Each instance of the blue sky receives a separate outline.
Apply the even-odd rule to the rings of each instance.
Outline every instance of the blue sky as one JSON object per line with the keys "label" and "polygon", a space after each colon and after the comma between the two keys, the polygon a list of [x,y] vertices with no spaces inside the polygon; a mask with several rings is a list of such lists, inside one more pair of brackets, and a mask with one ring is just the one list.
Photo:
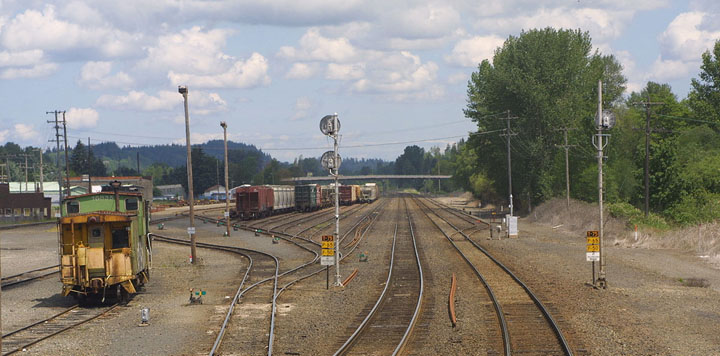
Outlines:
{"label": "blue sky", "polygon": [[458,0],[434,1],[284,0],[186,1],[0,1],[0,143],[11,141],[23,145],[50,147],[53,133],[46,111],[67,110],[71,146],[79,139],[94,142],[115,141],[122,145],[184,143],[184,113],[177,85],[188,85],[193,144],[223,137],[219,121],[227,121],[230,140],[253,144],[285,162],[300,156],[318,157],[333,144],[319,132],[318,123],[324,115],[338,112],[342,124],[340,153],[345,157],[395,159],[410,142],[429,148],[454,142],[475,128],[463,115],[467,79],[481,59],[490,59],[494,50],[510,35],[518,35],[521,30],[551,26],[587,30],[601,53],[615,55],[625,68],[629,91],[641,89],[648,80],[670,84],[681,99],[687,95],[691,78],[697,77],[701,54],[720,38],[720,6],[711,1],[512,0],[498,1]]}

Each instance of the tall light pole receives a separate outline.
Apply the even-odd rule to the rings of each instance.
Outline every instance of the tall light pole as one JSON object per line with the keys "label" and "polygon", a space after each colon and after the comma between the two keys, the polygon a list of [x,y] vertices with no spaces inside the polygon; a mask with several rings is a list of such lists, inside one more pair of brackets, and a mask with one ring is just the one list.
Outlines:
{"label": "tall light pole", "polygon": [[189,123],[188,102],[188,90],[186,86],[178,86],[178,92],[183,96],[184,102],[186,136],[187,158],[188,189],[190,226],[188,228],[188,232],[190,236],[191,244],[191,263],[195,264],[197,260],[196,255],[196,241],[195,234],[194,211],[193,179],[192,172],[191,146],[190,139]]}
{"label": "tall light pole", "polygon": [[[600,265],[596,287],[601,288],[607,288],[605,265],[606,266],[605,252],[603,244],[604,236],[603,195],[604,197],[603,178],[603,161],[604,157],[603,152],[604,147],[608,144],[610,134],[604,134],[602,130],[609,130],[615,125],[615,116],[611,111],[607,110],[603,111],[602,102],[602,81],[598,80],[598,112],[596,117],[597,139],[597,143],[593,142],[598,151],[598,188],[599,210],[599,265]],[[603,137],[609,138],[603,143]]]}
{"label": "tall light pole", "polygon": [[226,220],[226,236],[230,237],[230,226],[229,209],[230,193],[229,188],[228,159],[227,136],[227,127],[226,122],[222,121],[220,124],[223,129],[224,133],[224,162],[225,166],[224,170],[225,176],[226,202],[226,206],[224,215]]}

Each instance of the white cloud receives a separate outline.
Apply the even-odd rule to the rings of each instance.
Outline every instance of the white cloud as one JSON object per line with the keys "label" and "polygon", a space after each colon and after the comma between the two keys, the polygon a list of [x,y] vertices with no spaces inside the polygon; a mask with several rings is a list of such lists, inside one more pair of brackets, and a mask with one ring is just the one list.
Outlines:
{"label": "white cloud", "polygon": [[226,38],[233,32],[229,30],[217,29],[205,31],[202,27],[196,26],[189,29],[183,30],[180,33],[158,37],[156,46],[147,49],[148,56],[139,63],[139,68],[146,69],[151,73],[156,72],[167,73],[167,77],[172,83],[207,88],[249,88],[264,85],[269,85],[270,79],[267,74],[268,68],[268,61],[258,53],[254,53],[245,61],[237,59],[222,52],[226,42]]}
{"label": "white cloud", "polygon": [[358,92],[389,92],[420,91],[431,86],[436,78],[438,67],[434,62],[422,63],[419,57],[408,52],[404,51],[399,53],[386,56],[378,60],[379,68],[373,68],[376,72],[371,79],[360,79],[353,84],[353,89]]}
{"label": "white cloud", "polygon": [[253,53],[247,61],[236,61],[232,67],[227,71],[222,73],[206,75],[199,74],[177,73],[171,70],[167,75],[173,85],[189,85],[204,88],[249,88],[264,85],[269,85],[271,81],[267,74],[268,68],[268,61],[261,55],[257,53]]}
{"label": "white cloud", "polygon": [[466,83],[470,79],[470,75],[466,73],[457,73],[450,75],[447,80],[449,84],[453,85],[461,83]]}
{"label": "white cloud", "polygon": [[494,35],[490,35],[488,36],[477,36],[467,39],[460,40],[454,47],[450,55],[445,56],[445,60],[449,63],[461,66],[470,67],[477,67],[482,60],[487,59],[491,61],[495,50],[504,44],[505,39]]}
{"label": "white cloud", "polygon": [[313,108],[313,104],[311,100],[307,97],[299,97],[296,101],[294,107],[294,114],[291,118],[291,120],[296,120],[305,118],[308,116],[309,110]]}
{"label": "white cloud", "polygon": [[46,5],[42,11],[29,9],[17,15],[3,26],[0,36],[0,44],[11,50],[25,50],[42,49],[46,51],[67,51],[79,49],[94,49],[104,56],[111,57],[126,55],[134,53],[136,44],[142,36],[137,34],[131,34],[113,29],[110,24],[103,24],[92,26],[85,26],[60,19],[57,15],[54,5]]}
{"label": "white cloud", "polygon": [[112,71],[112,62],[98,62],[92,61],[87,63],[82,67],[79,82],[79,84],[93,89],[127,88],[135,82],[127,73],[120,72],[110,75]]}
{"label": "white cloud", "polygon": [[689,76],[691,71],[697,69],[699,66],[699,61],[687,61],[668,59],[663,59],[662,57],[658,57],[653,64],[648,74],[648,79],[660,82],[665,82],[677,79],[686,78]]}
{"label": "white cloud", "polygon": [[345,64],[329,63],[326,72],[325,77],[326,79],[341,80],[346,80],[359,79],[364,77],[365,75],[364,69],[365,65],[361,63],[351,64]]}
{"label": "white cloud", "polygon": [[[162,111],[181,110],[183,101],[182,97],[179,93],[171,91],[159,91],[156,96],[150,95],[140,91],[130,91],[127,95],[123,96],[105,95],[100,96],[96,101],[96,105],[120,110],[151,111]],[[227,111],[227,103],[219,94],[200,91],[189,91],[188,96],[188,103],[190,115],[206,115],[211,113]]]}
{"label": "white cloud", "polygon": [[393,7],[395,11],[386,11],[379,14],[382,16],[381,25],[387,35],[407,39],[422,39],[443,37],[447,35],[460,25],[460,15],[454,7],[444,3],[427,3],[411,7],[399,6]]}
{"label": "white cloud", "polygon": [[4,130],[0,130],[0,142],[6,142],[10,132],[10,131],[6,129]]}
{"label": "white cloud", "polygon": [[29,66],[40,64],[42,62],[44,54],[42,50],[36,50],[19,51],[17,52],[4,51],[0,52],[0,67],[6,67]]}
{"label": "white cloud", "polygon": [[313,76],[316,70],[310,65],[305,63],[294,63],[290,69],[285,76],[286,79],[307,79]]}
{"label": "white cloud", "polygon": [[[183,98],[179,93],[171,91],[159,91],[157,96],[149,95],[141,91],[130,91],[127,96],[103,95],[96,100],[96,105],[121,110],[154,111],[168,111],[178,106],[183,102]],[[192,97],[190,92],[190,99]]]}
{"label": "white cloud", "polygon": [[14,127],[15,135],[19,136],[21,139],[25,140],[36,139],[38,135],[38,132],[34,130],[34,125],[19,124],[15,124]]}
{"label": "white cloud", "polygon": [[496,33],[515,33],[522,29],[543,28],[547,27],[573,29],[580,28],[584,31],[589,31],[594,41],[603,41],[620,37],[627,24],[631,22],[634,11],[627,9],[623,9],[577,8],[560,7],[554,8],[545,7],[538,9],[529,7],[534,11],[527,14],[519,14],[515,12],[509,12],[502,16],[484,17],[477,22],[480,27]]}
{"label": "white cloud", "polygon": [[29,78],[35,78],[47,76],[54,73],[58,69],[58,65],[54,63],[46,63],[44,64],[40,64],[27,68],[10,68],[3,70],[0,74],[0,79],[6,79]]}
{"label": "white cloud", "polygon": [[700,12],[680,13],[668,26],[667,28],[658,38],[660,42],[663,57],[678,59],[685,61],[699,61],[702,53],[712,47],[714,43],[720,36],[720,31],[709,31],[701,29],[703,22],[708,15]]}
{"label": "white cloud", "polygon": [[99,115],[97,111],[91,108],[71,108],[66,112],[66,117],[69,127],[74,128],[89,128],[96,127],[99,119]]}
{"label": "white cloud", "polygon": [[357,59],[357,51],[347,38],[340,37],[336,38],[329,38],[322,36],[317,28],[311,28],[300,39],[299,48],[285,46],[281,47],[278,53],[279,57],[297,61],[329,61],[342,63],[346,63]]}

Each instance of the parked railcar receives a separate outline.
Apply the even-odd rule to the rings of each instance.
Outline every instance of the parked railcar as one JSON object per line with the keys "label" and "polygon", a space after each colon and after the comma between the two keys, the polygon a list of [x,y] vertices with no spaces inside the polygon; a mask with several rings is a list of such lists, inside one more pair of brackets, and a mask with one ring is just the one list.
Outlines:
{"label": "parked railcar", "polygon": [[350,185],[341,185],[339,188],[340,197],[339,195],[340,205],[350,205],[354,204],[357,200],[357,191],[354,186]]}
{"label": "parked railcar", "polygon": [[274,201],[272,209],[272,214],[276,214],[291,211],[295,209],[295,191],[294,186],[286,185],[266,185],[272,189],[274,197]]}
{"label": "parked railcar", "polygon": [[362,188],[363,198],[362,196],[362,201],[366,203],[371,203],[376,200],[378,199],[379,193],[379,189],[376,183],[366,183]]}
{"label": "parked railcar", "polygon": [[363,201],[363,197],[362,188],[360,185],[352,185],[355,195],[355,201],[354,199],[353,203],[358,203],[362,201]]}
{"label": "parked railcar", "polygon": [[324,185],[322,186],[321,187],[321,192],[322,208],[327,207],[334,206],[335,202],[334,198],[335,196],[335,189],[334,185]]}
{"label": "parked railcar", "polygon": [[131,294],[135,294],[138,288],[148,281],[152,256],[151,243],[148,233],[149,229],[148,202],[143,201],[141,193],[125,191],[121,187],[116,190],[66,197],[61,205],[58,233],[60,268],[60,277],[63,296],[71,295],[82,302],[91,297],[102,298],[108,297],[116,301],[127,300]]}
{"label": "parked railcar", "polygon": [[273,213],[274,200],[275,196],[272,188],[268,186],[256,186],[245,185],[235,188],[236,204],[236,208],[233,216],[244,220],[258,218],[268,216]]}
{"label": "parked railcar", "polygon": [[304,185],[298,185],[294,187],[295,201],[295,210],[301,212],[313,211],[319,209],[322,205],[322,194],[320,186],[316,184],[308,184]]}

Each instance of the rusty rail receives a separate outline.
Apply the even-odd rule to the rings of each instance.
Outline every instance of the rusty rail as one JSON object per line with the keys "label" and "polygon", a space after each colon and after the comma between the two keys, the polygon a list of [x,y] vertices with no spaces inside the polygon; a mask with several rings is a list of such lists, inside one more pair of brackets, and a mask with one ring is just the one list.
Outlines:
{"label": "rusty rail", "polygon": [[451,287],[449,295],[449,310],[451,322],[453,327],[455,327],[457,323],[457,321],[455,309],[455,301],[456,283],[457,285],[455,273],[453,273],[452,276],[451,283]]}
{"label": "rusty rail", "polygon": [[342,286],[345,287],[348,283],[354,279],[358,272],[358,270],[357,268],[342,282]]}

